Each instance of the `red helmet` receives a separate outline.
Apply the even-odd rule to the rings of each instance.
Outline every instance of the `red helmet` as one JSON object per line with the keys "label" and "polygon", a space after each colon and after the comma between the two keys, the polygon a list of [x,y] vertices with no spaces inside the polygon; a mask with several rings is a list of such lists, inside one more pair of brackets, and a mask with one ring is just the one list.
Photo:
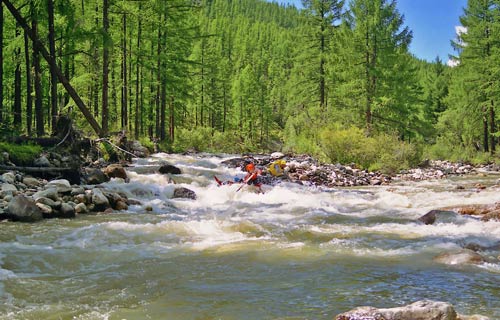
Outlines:
{"label": "red helmet", "polygon": [[245,168],[247,172],[250,172],[254,170],[255,169],[255,165],[252,163],[250,163],[246,165]]}

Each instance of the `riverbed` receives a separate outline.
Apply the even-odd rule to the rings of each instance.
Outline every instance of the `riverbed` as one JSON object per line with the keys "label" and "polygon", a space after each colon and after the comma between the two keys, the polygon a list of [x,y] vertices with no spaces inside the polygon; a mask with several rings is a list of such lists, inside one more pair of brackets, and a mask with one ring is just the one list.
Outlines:
{"label": "riverbed", "polygon": [[[461,250],[464,245],[473,243],[485,248],[497,246],[500,241],[500,221],[483,222],[471,216],[446,215],[431,225],[420,224],[417,219],[432,209],[465,204],[489,204],[500,201],[499,189],[494,186],[500,177],[493,175],[474,175],[419,182],[402,182],[392,185],[349,188],[324,188],[285,182],[265,189],[265,194],[257,194],[247,186],[238,191],[238,185],[218,186],[212,176],[227,180],[245,176],[242,171],[220,164],[232,156],[156,154],[146,159],[136,159],[128,169],[129,183],[116,178],[105,184],[106,188],[119,191],[140,202],[127,210],[109,214],[81,215],[74,219],[53,219],[31,224],[0,222],[0,319],[332,319],[335,315],[358,306],[394,307],[425,299],[450,302],[461,314],[480,314],[500,320],[500,267],[497,248],[482,252],[488,262],[477,265],[443,265],[432,259],[439,254]],[[172,198],[174,189],[180,185],[196,192],[197,200]],[[177,176],[162,175],[155,171],[162,162],[176,165],[183,173]],[[479,183],[488,187],[482,190],[472,187]]]}

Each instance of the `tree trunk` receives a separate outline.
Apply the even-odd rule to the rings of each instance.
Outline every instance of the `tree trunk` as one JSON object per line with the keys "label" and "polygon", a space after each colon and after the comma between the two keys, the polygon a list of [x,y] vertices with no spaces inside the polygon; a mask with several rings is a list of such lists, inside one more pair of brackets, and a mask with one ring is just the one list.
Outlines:
{"label": "tree trunk", "polygon": [[[13,121],[13,126],[16,130],[20,130],[22,127],[22,85],[21,80],[22,82],[21,57],[21,48],[17,47],[15,50],[16,63],[14,85],[14,97],[13,114],[14,112]],[[20,31],[18,27],[16,27],[16,39],[20,35]]]}
{"label": "tree trunk", "polygon": [[[205,41],[204,39],[202,42],[202,48],[201,59],[202,57],[201,64],[201,92],[200,111],[200,117],[199,122],[201,127],[203,127],[203,122],[204,102],[204,96],[205,92],[204,91],[204,79],[205,75],[204,73],[205,69],[204,65]],[[198,120],[196,123],[198,124]]]}
{"label": "tree trunk", "polygon": [[[99,72],[98,64],[99,58],[99,49],[97,45],[93,46],[92,58],[92,62],[89,67],[92,75],[92,80],[91,84],[90,97],[89,101],[93,102],[92,103],[91,108],[93,108],[93,114],[95,118],[99,117],[99,86],[100,80],[98,76]],[[94,23],[97,27],[99,24],[99,11],[98,2],[96,2],[94,13],[95,21]]]}
{"label": "tree trunk", "polygon": [[133,89],[132,80],[132,72],[133,68],[132,49],[133,40],[132,28],[128,28],[129,32],[128,39],[129,43],[128,46],[129,50],[128,51],[128,61],[129,65],[127,69],[128,71],[128,78],[127,82],[128,86],[127,85],[128,91],[128,96],[127,94],[129,101],[127,102],[128,104],[128,117],[127,121],[128,125],[128,132],[133,132],[133,127],[132,129],[133,121],[133,100],[134,102],[132,87]]}
{"label": "tree trunk", "polygon": [[[161,29],[158,25],[157,44],[157,50],[156,54],[157,64],[157,72],[156,76],[157,86],[156,90],[155,111],[155,134],[156,138],[161,140],[160,119],[160,115],[161,93],[161,87],[162,89],[161,82],[161,57],[160,59],[162,49],[161,42]],[[161,22],[161,16],[160,19]]]}
{"label": "tree trunk", "polygon": [[117,94],[116,85],[116,64],[114,58],[111,62],[111,107],[113,111],[110,116],[111,121],[112,123],[116,123],[118,118],[119,113],[118,106]]}
{"label": "tree trunk", "polygon": [[122,79],[122,83],[121,102],[122,106],[121,107],[121,129],[126,131],[128,124],[128,114],[127,116],[128,108],[128,104],[127,106],[128,99],[127,95],[128,91],[128,85],[127,81],[128,77],[127,68],[127,18],[125,13],[123,13],[122,18],[122,73],[121,71]]}
{"label": "tree trunk", "polygon": [[[42,88],[41,70],[40,61],[39,48],[34,43],[32,48],[33,62],[34,81],[35,97],[35,111],[36,133],[39,138],[45,134],[44,129],[43,97]],[[36,13],[34,12],[34,8],[32,5],[31,9],[32,15],[31,19],[32,21],[32,30],[35,39],[38,38],[38,24],[36,18]]]}
{"label": "tree trunk", "polygon": [[166,137],[166,85],[162,82],[160,85],[161,89],[160,114],[160,141],[165,141]]}
{"label": "tree trunk", "polygon": [[[58,110],[57,82],[57,76],[54,68],[50,68],[50,82],[51,114],[51,124],[52,132],[54,132],[56,125]],[[48,19],[49,35],[48,33],[49,45],[49,52],[52,59],[56,60],[55,34],[54,25],[54,5],[53,0],[47,0]]]}
{"label": "tree trunk", "polygon": [[108,118],[109,114],[108,105],[108,99],[109,59],[109,49],[107,43],[108,34],[109,28],[109,24],[108,11],[109,5],[108,0],[103,0],[103,26],[104,30],[103,39],[103,59],[102,92],[102,96],[101,115],[102,113],[101,124],[102,130],[104,134],[107,134],[109,130],[108,127]]}
{"label": "tree trunk", "polygon": [[489,136],[488,123],[488,119],[486,115],[486,108],[484,108],[483,111],[483,136],[484,152],[489,152]]}
{"label": "tree trunk", "polygon": [[75,90],[71,85],[67,79],[58,67],[56,63],[50,56],[48,52],[38,38],[34,35],[32,31],[26,22],[22,17],[19,12],[12,4],[9,0],[1,0],[6,6],[16,20],[23,28],[26,34],[30,37],[33,42],[33,45],[38,47],[42,55],[49,64],[51,68],[55,68],[56,73],[60,82],[61,82],[83,114],[95,132],[99,137],[103,137],[102,131],[99,125],[96,121]]}
{"label": "tree trunk", "polygon": [[490,141],[490,150],[491,154],[494,154],[496,150],[496,142],[494,133],[495,134],[496,133],[495,116],[494,102],[495,101],[491,100],[491,104],[489,110],[490,128],[490,135],[489,133]]}
{"label": "tree trunk", "polygon": [[174,142],[175,132],[175,122],[174,103],[174,97],[172,96],[170,97],[169,116],[169,134],[170,142],[172,143]]}
{"label": "tree trunk", "polygon": [[[136,70],[135,103],[135,111],[134,134],[134,139],[138,140],[140,132],[140,125],[143,123],[140,120],[142,115],[139,114],[142,108],[142,104],[140,98],[140,89],[139,91],[140,83],[140,74],[141,56],[140,52],[141,42],[142,24],[142,20],[138,18],[138,23],[137,46],[137,51]],[[142,6],[140,2],[139,7],[139,13],[142,9]]]}
{"label": "tree trunk", "polygon": [[325,110],[325,92],[326,88],[325,81],[325,59],[324,57],[326,49],[325,46],[325,41],[324,28],[325,28],[323,24],[321,24],[321,28],[320,49],[320,63],[319,70],[320,82],[319,86],[320,94],[320,106],[321,110]]}
{"label": "tree trunk", "polygon": [[227,113],[227,109],[226,92],[226,85],[224,82],[223,87],[223,119],[222,132],[224,133],[226,129]]}
{"label": "tree trunk", "polygon": [[31,62],[30,55],[28,34],[25,28],[24,35],[24,48],[25,52],[26,74],[26,117],[27,135],[31,137],[32,131],[32,112],[33,108],[32,93],[32,83]]}

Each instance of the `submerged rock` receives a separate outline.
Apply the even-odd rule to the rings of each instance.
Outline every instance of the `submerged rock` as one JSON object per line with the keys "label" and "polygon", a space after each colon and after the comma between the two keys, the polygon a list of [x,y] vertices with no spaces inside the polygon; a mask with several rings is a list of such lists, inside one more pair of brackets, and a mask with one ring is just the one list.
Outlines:
{"label": "submerged rock", "polygon": [[439,255],[434,258],[434,261],[445,264],[452,265],[475,264],[482,264],[486,260],[479,254],[471,250],[465,249],[460,251],[452,253],[444,253]]}

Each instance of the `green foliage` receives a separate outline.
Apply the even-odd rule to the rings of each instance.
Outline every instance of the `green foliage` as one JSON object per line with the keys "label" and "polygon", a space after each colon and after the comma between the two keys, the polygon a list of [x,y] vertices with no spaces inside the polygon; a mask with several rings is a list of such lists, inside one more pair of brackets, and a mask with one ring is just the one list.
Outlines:
{"label": "green foliage", "polygon": [[0,142],[0,152],[7,152],[11,161],[12,162],[17,165],[22,166],[32,165],[34,160],[39,156],[42,151],[42,147],[37,145],[27,144],[17,145],[19,144],[12,144],[5,142]]}
{"label": "green foliage", "polygon": [[400,170],[410,168],[420,162],[421,156],[420,145],[400,141],[396,136],[382,133],[374,136],[366,137],[363,130],[353,127],[345,129],[336,126],[323,129],[320,135],[322,150],[328,160],[334,163],[354,163],[366,169],[373,170],[380,170],[384,172],[394,173]]}
{"label": "green foliage", "polygon": [[[105,35],[102,23],[102,1],[61,0],[57,2],[55,26],[57,37],[58,63],[98,123],[109,122],[109,132],[125,130],[152,149],[145,137],[154,136],[163,150],[180,152],[188,150],[237,153],[279,150],[311,154],[325,161],[355,162],[366,168],[377,168],[392,171],[412,165],[420,156],[420,146],[399,141],[426,141],[426,154],[433,158],[486,160],[482,153],[499,140],[500,84],[500,8],[497,0],[469,0],[460,22],[469,30],[457,40],[459,67],[450,68],[438,59],[431,63],[417,60],[408,50],[412,36],[393,0],[325,0],[303,1],[302,10],[268,1],[186,0],[159,1],[155,0],[111,2],[110,25]],[[0,135],[11,136],[24,134],[36,127],[34,114],[28,115],[28,99],[34,93],[26,90],[26,80],[25,66],[24,37],[16,29],[16,23],[10,14],[4,13],[4,60],[13,62],[4,66],[4,106],[22,106],[15,122],[12,114],[5,112],[5,123],[15,123],[16,131],[0,127]],[[91,127],[59,83],[60,96],[65,103],[57,112],[70,114],[76,125],[86,131]],[[105,116],[103,97],[103,49],[109,49],[108,106],[109,118]],[[47,9],[43,1],[34,1],[38,16],[40,35],[45,38],[48,32]],[[42,61],[42,79],[49,79],[49,67]],[[20,14],[29,19],[29,6],[21,7]],[[42,81],[42,92],[50,93],[49,81]],[[103,150],[107,157],[113,157],[114,150]],[[48,116],[51,110],[43,109]]]}
{"label": "green foliage", "polygon": [[194,129],[179,129],[176,134],[176,138],[171,147],[174,152],[196,151],[199,152],[211,152],[236,153],[255,152],[259,150],[253,145],[249,139],[242,136],[235,131],[222,132],[204,127],[199,127]]}

